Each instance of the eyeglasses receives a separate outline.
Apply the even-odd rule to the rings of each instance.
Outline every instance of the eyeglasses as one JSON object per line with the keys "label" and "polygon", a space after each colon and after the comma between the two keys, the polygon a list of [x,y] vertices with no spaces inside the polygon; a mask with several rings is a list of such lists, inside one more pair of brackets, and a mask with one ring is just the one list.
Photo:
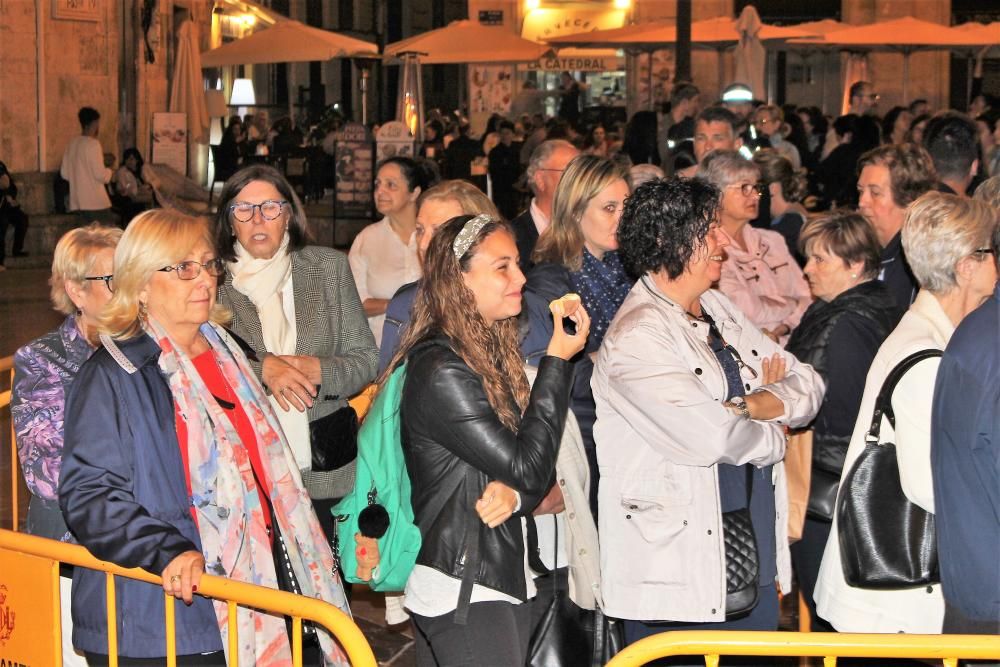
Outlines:
{"label": "eyeglasses", "polygon": [[759,376],[756,370],[744,362],[738,351],[730,344],[726,342],[714,321],[707,313],[703,312],[703,315],[699,319],[708,324],[709,328],[709,342],[711,347],[719,346],[730,354],[738,366],[741,372],[747,374],[751,379],[755,379]]}
{"label": "eyeglasses", "polygon": [[233,204],[229,207],[229,211],[235,220],[245,223],[251,221],[254,216],[255,210],[259,210],[263,219],[269,221],[277,219],[281,214],[284,206],[289,203],[285,200],[266,200],[258,204],[254,204],[247,202],[238,202]]}
{"label": "eyeglasses", "polygon": [[972,252],[972,254],[981,256],[989,254],[995,254],[995,250],[992,248],[978,248]]}
{"label": "eyeglasses", "polygon": [[551,168],[543,168],[539,167],[534,171],[550,171],[554,172],[561,173],[565,172],[566,168],[559,169]]}
{"label": "eyeglasses", "polygon": [[193,280],[198,277],[203,269],[210,275],[214,277],[221,277],[225,271],[225,264],[223,260],[219,258],[215,258],[204,264],[196,261],[185,261],[173,266],[167,266],[157,270],[163,272],[175,271],[181,280]]}
{"label": "eyeglasses", "polygon": [[758,196],[762,196],[765,192],[765,185],[758,183],[734,183],[725,187],[730,188],[740,188],[741,194],[746,197],[752,196],[755,192]]}
{"label": "eyeglasses", "polygon": [[113,292],[114,291],[112,282],[114,277],[113,275],[105,275],[101,276],[87,276],[82,279],[88,281],[103,281],[105,284],[109,292]]}

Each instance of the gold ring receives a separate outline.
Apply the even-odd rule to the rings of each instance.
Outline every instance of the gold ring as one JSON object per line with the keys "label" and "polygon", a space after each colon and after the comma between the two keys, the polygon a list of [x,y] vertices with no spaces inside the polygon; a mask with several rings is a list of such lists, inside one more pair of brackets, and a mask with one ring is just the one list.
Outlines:
{"label": "gold ring", "polygon": [[170,580],[171,584],[181,580],[181,576],[179,575],[174,575],[170,577]]}

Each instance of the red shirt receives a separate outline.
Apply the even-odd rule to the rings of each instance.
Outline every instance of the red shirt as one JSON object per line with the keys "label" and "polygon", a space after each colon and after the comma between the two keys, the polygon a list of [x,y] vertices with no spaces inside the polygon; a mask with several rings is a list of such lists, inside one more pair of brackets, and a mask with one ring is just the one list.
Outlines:
{"label": "red shirt", "polygon": [[[245,448],[255,476],[255,480],[263,511],[268,534],[272,536],[272,519],[268,484],[261,461],[256,433],[245,411],[236,394],[229,385],[216,361],[214,352],[210,349],[192,359],[193,364],[209,390],[217,400],[223,411],[229,419],[239,438],[233,444],[235,448]],[[191,485],[186,422],[183,420],[175,402],[175,424],[184,468],[187,491],[191,496]],[[192,515],[197,523],[195,508],[191,507]]]}

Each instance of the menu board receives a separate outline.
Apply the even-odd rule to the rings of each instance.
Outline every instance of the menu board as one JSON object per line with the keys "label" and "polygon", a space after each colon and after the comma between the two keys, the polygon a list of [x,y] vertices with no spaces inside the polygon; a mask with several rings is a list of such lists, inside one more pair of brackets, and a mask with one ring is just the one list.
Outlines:
{"label": "menu board", "polygon": [[166,165],[183,175],[187,173],[187,115],[183,113],[174,113],[158,112],[153,114],[153,126],[152,163]]}
{"label": "menu board", "polygon": [[380,162],[388,158],[396,156],[403,156],[413,158],[415,154],[414,138],[406,124],[401,121],[393,121],[382,124],[377,135],[377,150],[376,161]]}
{"label": "menu board", "polygon": [[374,215],[373,198],[373,161],[374,147],[369,133],[363,124],[351,122],[345,125],[337,135],[334,152],[336,183],[334,214],[336,218],[350,218],[369,219]]}

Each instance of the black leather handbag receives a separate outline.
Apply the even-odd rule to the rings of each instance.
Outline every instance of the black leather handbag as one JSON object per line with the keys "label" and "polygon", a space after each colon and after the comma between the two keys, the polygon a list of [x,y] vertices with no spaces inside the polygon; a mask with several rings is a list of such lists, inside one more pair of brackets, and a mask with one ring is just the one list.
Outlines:
{"label": "black leather handbag", "polygon": [[747,502],[746,507],[722,513],[722,518],[725,553],[726,575],[726,620],[735,620],[749,615],[757,604],[759,592],[759,559],[756,540],[751,518],[750,510],[753,482],[753,466],[746,463],[746,490]]}
{"label": "black leather handbag", "polygon": [[352,407],[347,406],[309,423],[311,446],[312,471],[327,472],[344,466],[357,458],[357,443],[358,421],[356,412]]}
{"label": "black leather handbag", "polygon": [[895,444],[880,442],[880,429],[883,415],[895,429],[895,419],[891,401],[892,394],[898,382],[911,367],[926,359],[941,356],[941,351],[928,349],[912,354],[899,363],[888,375],[877,398],[865,447],[845,478],[838,499],[838,536],[844,580],[853,587],[892,590],[924,586],[939,582],[934,516],[908,500],[901,487]]}
{"label": "black leather handbag", "polygon": [[813,465],[811,469],[809,494],[807,508],[807,515],[810,519],[828,522],[832,521],[835,509],[840,481],[840,474],[831,472],[817,467]]}
{"label": "black leather handbag", "polygon": [[[582,666],[591,664],[591,643],[581,619],[586,612],[572,603],[566,590],[559,590],[557,573],[549,571],[553,591],[552,598],[548,606],[543,612],[531,635],[526,663],[527,667],[559,667]],[[543,571],[549,570],[535,560],[531,568],[538,570],[540,565]],[[555,544],[557,553],[558,537],[558,524],[556,523]]]}

